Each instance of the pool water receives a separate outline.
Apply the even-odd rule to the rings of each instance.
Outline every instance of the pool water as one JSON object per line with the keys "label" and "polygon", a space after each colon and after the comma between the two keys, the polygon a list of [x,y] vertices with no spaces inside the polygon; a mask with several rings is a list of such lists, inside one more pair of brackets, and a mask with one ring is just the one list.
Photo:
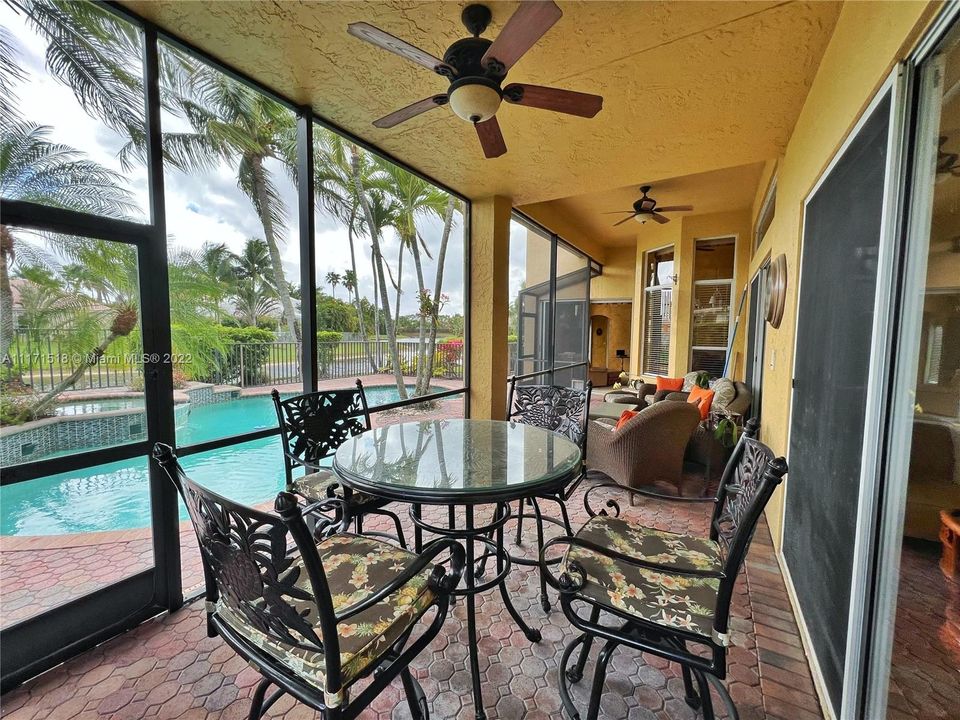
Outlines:
{"label": "pool water", "polygon": [[144,409],[143,399],[133,398],[110,398],[66,403],[55,408],[55,414],[61,416],[71,416],[130,409]]}
{"label": "pool water", "polygon": [[[134,458],[74,472],[53,475],[0,488],[0,535],[50,535],[144,528],[150,525],[150,507],[147,462],[145,458]],[[213,451],[187,456],[181,462],[190,477],[214,491],[242,503],[255,504],[270,500],[282,489],[285,480],[279,437],[269,437]],[[255,430],[276,427],[277,420],[271,396],[256,396],[228,402],[191,407],[185,423],[176,429],[178,445],[185,446]],[[395,386],[365,387],[368,403],[372,407],[397,401],[398,397]],[[181,520],[187,517],[181,503]]]}

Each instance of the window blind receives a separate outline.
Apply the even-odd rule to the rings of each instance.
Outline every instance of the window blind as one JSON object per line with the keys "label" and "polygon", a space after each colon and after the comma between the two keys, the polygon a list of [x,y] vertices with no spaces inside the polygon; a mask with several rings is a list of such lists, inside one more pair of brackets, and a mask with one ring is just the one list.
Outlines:
{"label": "window blind", "polygon": [[691,335],[691,370],[704,370],[717,377],[722,374],[726,358],[726,353],[731,321],[731,310],[732,280],[703,280],[694,282],[693,319]]}
{"label": "window blind", "polygon": [[664,375],[668,373],[670,333],[670,324],[672,308],[672,287],[659,286],[646,287],[644,329],[643,372]]}

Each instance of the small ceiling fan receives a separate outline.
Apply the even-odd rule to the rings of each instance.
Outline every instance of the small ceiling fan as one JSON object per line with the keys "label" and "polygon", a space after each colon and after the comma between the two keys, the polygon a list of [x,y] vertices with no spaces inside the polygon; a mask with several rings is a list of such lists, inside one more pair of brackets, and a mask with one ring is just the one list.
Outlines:
{"label": "small ceiling fan", "polygon": [[615,223],[612,227],[616,227],[634,218],[642,224],[651,219],[660,224],[668,223],[671,219],[661,214],[667,212],[677,212],[692,211],[693,207],[689,205],[683,205],[663,207],[658,207],[655,200],[647,195],[652,187],[648,185],[640,187],[643,196],[633,204],[633,209],[626,211],[614,211],[603,214],[614,214],[629,213],[629,216]]}
{"label": "small ceiling fan", "polygon": [[493,41],[481,37],[493,15],[486,5],[470,4],[463,9],[461,21],[473,36],[456,41],[445,52],[442,60],[367,23],[359,22],[348,25],[348,33],[433,71],[450,81],[447,92],[423,99],[374,121],[377,128],[390,128],[430,110],[448,104],[457,116],[474,124],[485,156],[494,159],[507,151],[496,116],[502,100],[514,104],[592,118],[602,109],[603,98],[596,95],[516,82],[502,87],[507,71],[562,17],[562,10],[551,0],[524,0],[509,19],[498,37]]}

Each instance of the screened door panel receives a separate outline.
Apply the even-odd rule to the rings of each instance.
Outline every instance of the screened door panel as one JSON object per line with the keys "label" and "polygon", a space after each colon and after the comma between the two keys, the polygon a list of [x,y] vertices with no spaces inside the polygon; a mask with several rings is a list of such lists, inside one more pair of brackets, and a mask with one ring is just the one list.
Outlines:
{"label": "screened door panel", "polygon": [[790,466],[784,523],[783,550],[833,707],[838,711],[842,694],[856,533],[877,275],[876,257],[880,243],[890,106],[889,93],[873,112],[806,205],[804,225],[789,455]]}

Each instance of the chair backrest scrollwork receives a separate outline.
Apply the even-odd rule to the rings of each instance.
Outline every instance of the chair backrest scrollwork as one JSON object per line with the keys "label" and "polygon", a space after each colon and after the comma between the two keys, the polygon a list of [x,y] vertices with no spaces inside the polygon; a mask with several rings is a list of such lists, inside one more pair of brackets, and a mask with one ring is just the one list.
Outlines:
{"label": "chair backrest scrollwork", "polygon": [[271,393],[275,404],[285,456],[284,464],[288,487],[292,482],[292,471],[300,464],[297,459],[311,466],[316,466],[323,460],[331,456],[346,440],[371,428],[371,419],[362,382],[358,378],[355,388],[322,391],[295,396],[284,400],[275,388]]}
{"label": "chair backrest scrollwork", "polygon": [[[286,492],[278,494],[275,506],[280,516],[258,510],[232,501],[196,483],[187,477],[170,446],[159,443],[154,448],[154,457],[177,488],[185,504],[199,543],[206,582],[208,622],[214,614],[233,628],[232,616],[272,641],[323,654],[329,671],[332,658],[339,677],[339,652],[332,601],[314,541],[294,497]],[[339,529],[341,522],[318,517],[316,521],[325,525],[318,532],[324,534]],[[332,644],[324,644],[322,637],[333,638]],[[290,552],[295,545],[299,553]]]}
{"label": "chair backrest scrollwork", "polygon": [[590,397],[592,390],[592,383],[588,381],[583,390],[551,385],[534,385],[518,384],[517,377],[511,377],[508,404],[508,419],[553,431],[566,436],[580,447],[585,457]]}
{"label": "chair backrest scrollwork", "polygon": [[771,449],[756,439],[758,424],[756,420],[750,420],[733,451],[721,478],[711,523],[710,537],[719,544],[723,552],[725,578],[721,582],[715,617],[719,630],[725,633],[733,587],[744,561],[756,527],[768,501],[788,470],[784,457],[775,457]]}

